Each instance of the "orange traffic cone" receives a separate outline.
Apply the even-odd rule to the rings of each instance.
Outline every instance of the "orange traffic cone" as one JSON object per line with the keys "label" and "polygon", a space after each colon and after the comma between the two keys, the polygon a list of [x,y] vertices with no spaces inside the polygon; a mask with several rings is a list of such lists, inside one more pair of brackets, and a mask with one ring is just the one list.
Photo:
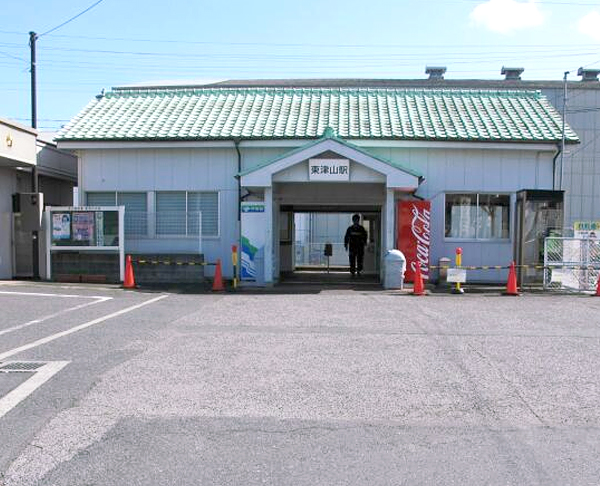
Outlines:
{"label": "orange traffic cone", "polygon": [[517,286],[516,267],[514,260],[510,265],[508,278],[505,295],[514,296],[518,296],[519,294]]}
{"label": "orange traffic cone", "polygon": [[224,291],[225,289],[223,282],[222,276],[221,261],[220,259],[217,259],[212,289],[212,291]]}
{"label": "orange traffic cone", "polygon": [[595,296],[600,297],[600,271],[598,275],[597,287],[596,291]]}
{"label": "orange traffic cone", "polygon": [[413,290],[413,295],[421,296],[426,294],[425,293],[425,292],[423,280],[421,272],[420,263],[417,263],[415,273],[414,283]]}
{"label": "orange traffic cone", "polygon": [[126,262],[125,275],[123,285],[124,289],[132,289],[136,287],[133,268],[132,263],[131,256],[127,254],[126,258]]}

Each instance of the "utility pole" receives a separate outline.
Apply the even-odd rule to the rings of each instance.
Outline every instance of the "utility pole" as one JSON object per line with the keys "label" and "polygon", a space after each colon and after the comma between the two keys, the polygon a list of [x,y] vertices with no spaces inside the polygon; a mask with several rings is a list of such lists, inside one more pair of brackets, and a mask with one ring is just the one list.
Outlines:
{"label": "utility pole", "polygon": [[[33,129],[37,129],[36,71],[36,42],[38,38],[47,34],[51,33],[69,23],[87,12],[105,0],[97,0],[84,10],[53,28],[39,35],[33,31],[29,31],[30,60],[31,59],[30,67],[31,79],[31,125]],[[39,265],[39,248],[38,231],[32,231],[33,260],[32,262],[33,272],[33,278],[40,278]],[[37,194],[39,191],[37,161],[33,167],[31,175],[31,191]]]}
{"label": "utility pole", "polygon": [[30,58],[31,87],[31,125],[33,129],[37,128],[37,117],[36,94],[36,41],[38,37],[35,32],[31,31],[29,34]]}
{"label": "utility pole", "polygon": [[[36,80],[36,41],[38,37],[32,30],[29,34],[30,58],[31,88],[31,127],[37,129],[37,103]],[[40,275],[39,270],[39,231],[32,231],[32,271],[34,279],[39,279]],[[39,191],[37,159],[36,164],[32,167],[31,178],[31,192],[37,194]]]}

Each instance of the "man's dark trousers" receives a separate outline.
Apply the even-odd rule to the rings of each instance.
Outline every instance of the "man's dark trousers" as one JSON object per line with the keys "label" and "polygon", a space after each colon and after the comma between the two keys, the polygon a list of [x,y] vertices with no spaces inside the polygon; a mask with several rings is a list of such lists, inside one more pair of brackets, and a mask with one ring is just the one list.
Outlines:
{"label": "man's dark trousers", "polygon": [[363,269],[364,247],[353,248],[351,246],[349,249],[349,257],[350,271],[353,276],[356,272],[361,273]]}

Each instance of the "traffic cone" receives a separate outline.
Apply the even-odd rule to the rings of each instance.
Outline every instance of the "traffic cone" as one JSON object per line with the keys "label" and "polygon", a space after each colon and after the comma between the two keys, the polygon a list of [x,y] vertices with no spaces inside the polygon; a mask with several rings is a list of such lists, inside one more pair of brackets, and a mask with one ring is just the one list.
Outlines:
{"label": "traffic cone", "polygon": [[421,272],[420,263],[417,263],[415,273],[414,283],[413,290],[413,295],[421,296],[426,294],[425,293],[425,292],[423,280]]}
{"label": "traffic cone", "polygon": [[600,273],[599,271],[597,285],[595,296],[597,297],[600,297]]}
{"label": "traffic cone", "polygon": [[518,296],[519,294],[517,286],[516,268],[514,260],[510,265],[508,278],[505,295],[512,296]]}
{"label": "traffic cone", "polygon": [[124,277],[123,287],[126,289],[132,289],[136,287],[133,268],[132,263],[131,256],[127,254],[126,258],[125,279]]}
{"label": "traffic cone", "polygon": [[224,291],[225,289],[223,282],[222,276],[221,261],[220,259],[217,259],[212,289],[212,291]]}

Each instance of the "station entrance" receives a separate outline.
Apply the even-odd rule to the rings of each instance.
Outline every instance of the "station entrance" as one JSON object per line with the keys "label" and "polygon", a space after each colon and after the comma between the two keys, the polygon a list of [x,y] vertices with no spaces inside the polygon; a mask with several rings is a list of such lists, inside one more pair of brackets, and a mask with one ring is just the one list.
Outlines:
{"label": "station entrance", "polygon": [[359,214],[360,222],[367,232],[368,240],[365,250],[362,279],[373,278],[377,283],[381,277],[384,252],[394,246],[395,202],[401,195],[414,193],[422,180],[422,176],[393,162],[376,156],[337,137],[328,129],[323,137],[240,173],[240,188],[245,194],[241,206],[241,258],[242,280],[269,285],[301,272],[314,272],[318,282],[329,282],[332,272],[340,273],[350,281],[349,260],[344,248],[344,236],[353,214]]}
{"label": "station entrance", "polygon": [[291,280],[304,280],[314,282],[341,282],[351,279],[348,253],[344,247],[344,239],[347,228],[352,224],[352,215],[359,214],[360,222],[367,232],[367,243],[364,248],[363,269],[361,276],[364,280],[378,282],[380,273],[381,231],[381,212],[379,208],[347,207],[338,209],[310,207],[284,207],[280,212],[280,254],[281,270],[280,274],[282,281]]}

